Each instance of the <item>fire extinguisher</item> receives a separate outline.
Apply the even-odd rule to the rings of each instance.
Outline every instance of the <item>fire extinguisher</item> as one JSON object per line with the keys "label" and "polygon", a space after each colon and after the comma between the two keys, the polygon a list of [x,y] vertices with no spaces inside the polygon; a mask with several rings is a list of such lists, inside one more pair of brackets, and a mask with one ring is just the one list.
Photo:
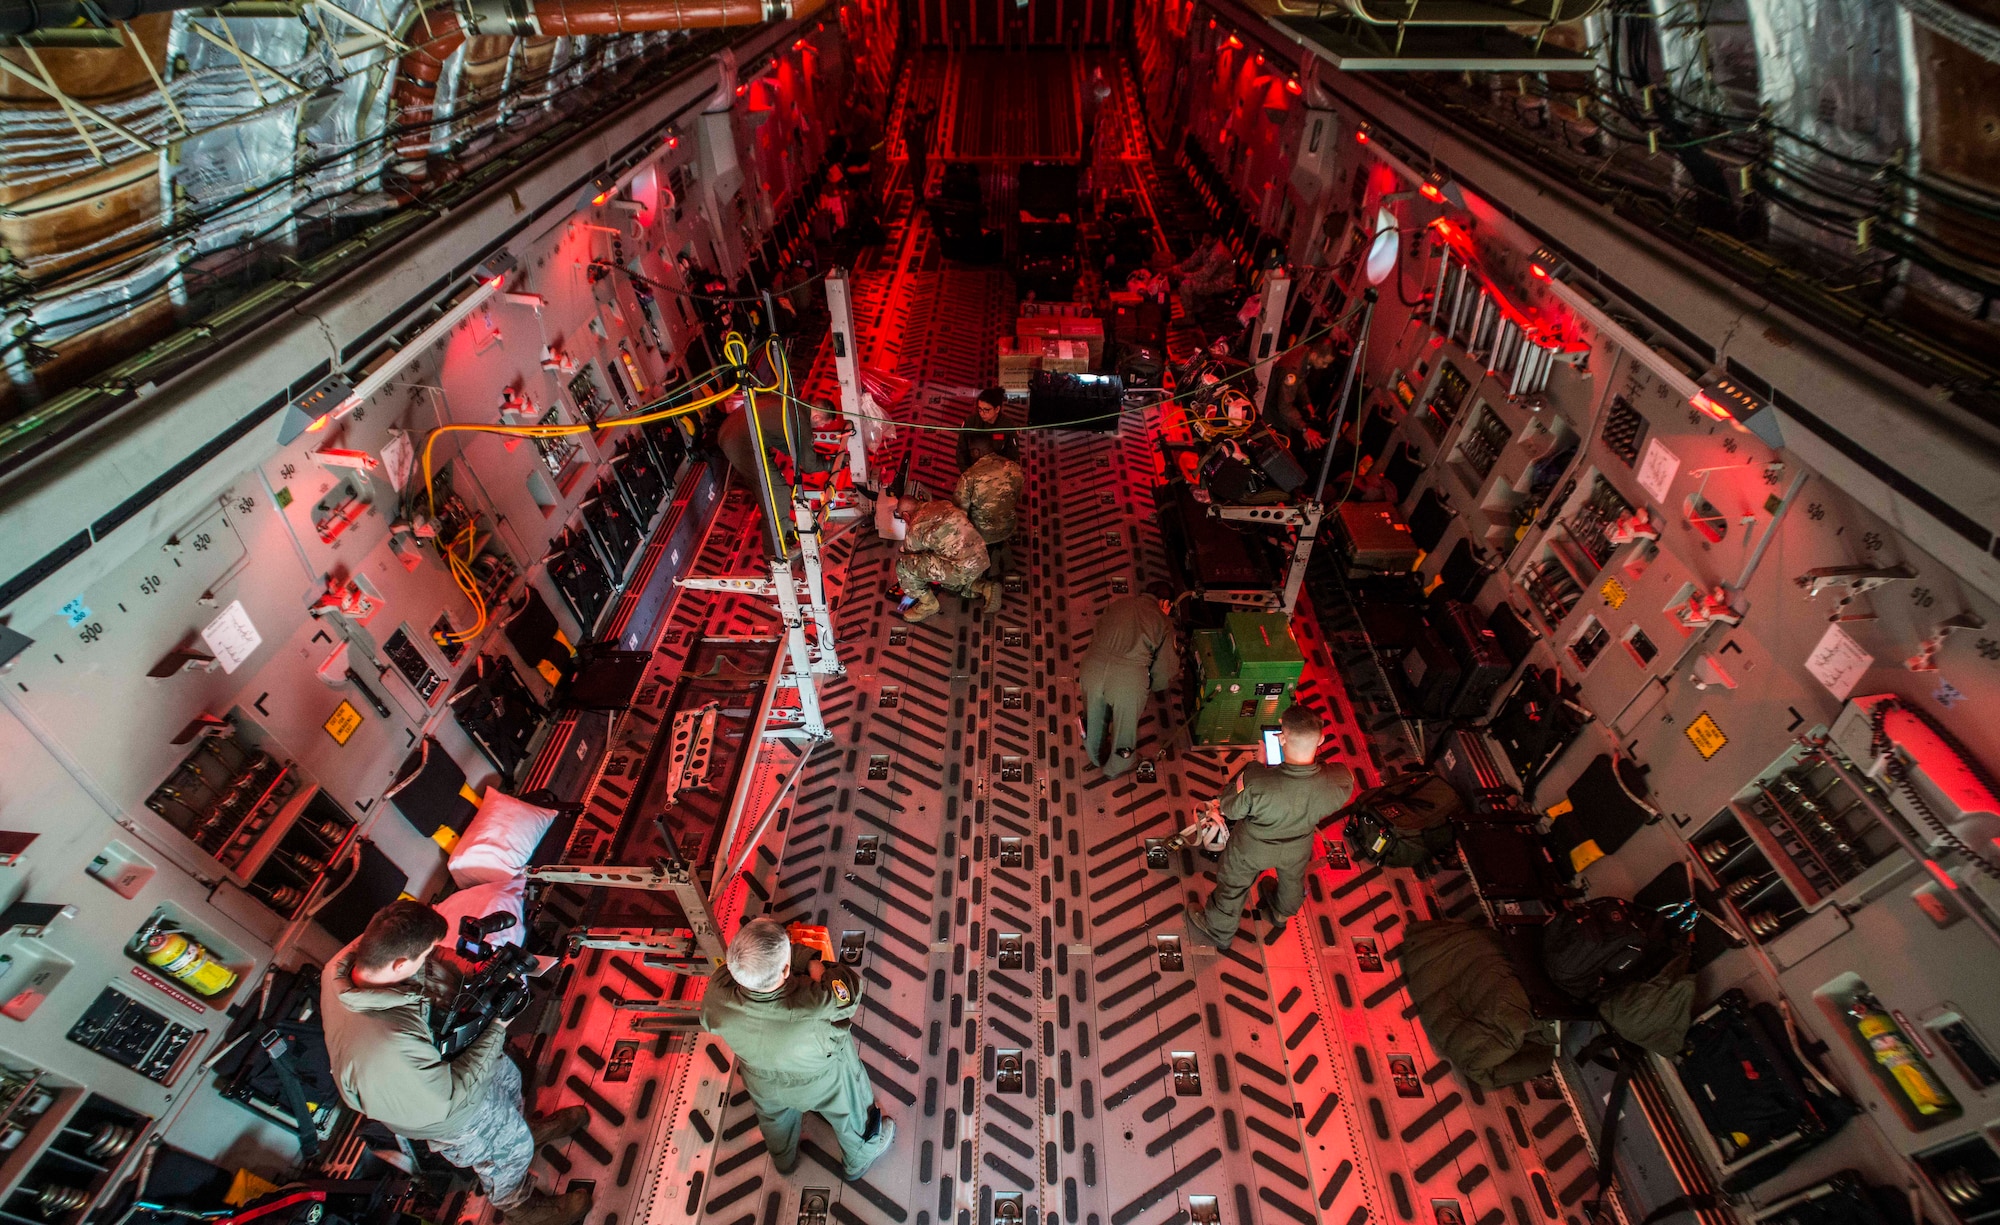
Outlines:
{"label": "fire extinguisher", "polygon": [[153,933],[146,941],[144,955],[146,962],[190,987],[201,996],[215,996],[227,990],[238,981],[238,974],[222,964],[202,945],[178,931],[162,930]]}

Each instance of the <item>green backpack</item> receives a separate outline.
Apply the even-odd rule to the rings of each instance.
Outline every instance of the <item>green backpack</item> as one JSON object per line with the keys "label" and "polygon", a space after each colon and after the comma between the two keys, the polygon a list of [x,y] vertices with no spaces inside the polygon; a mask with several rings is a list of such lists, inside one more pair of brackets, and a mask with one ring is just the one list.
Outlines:
{"label": "green backpack", "polygon": [[1463,813],[1464,805],[1453,785],[1433,772],[1411,774],[1359,794],[1342,810],[1346,818],[1344,838],[1352,856],[1388,867],[1416,868],[1450,852],[1457,836],[1452,821]]}

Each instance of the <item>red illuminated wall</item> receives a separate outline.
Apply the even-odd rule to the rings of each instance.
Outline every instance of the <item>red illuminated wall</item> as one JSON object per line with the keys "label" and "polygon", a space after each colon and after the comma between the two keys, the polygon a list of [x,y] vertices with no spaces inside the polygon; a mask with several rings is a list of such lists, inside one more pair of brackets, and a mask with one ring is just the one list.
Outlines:
{"label": "red illuminated wall", "polygon": [[1284,227],[1292,151],[1303,110],[1298,92],[1296,61],[1264,48],[1205,9],[1199,9],[1185,38],[1188,50],[1181,127],[1217,167],[1237,198],[1265,230],[1278,231]]}
{"label": "red illuminated wall", "polygon": [[1152,138],[1164,146],[1170,145],[1170,135],[1175,129],[1176,109],[1182,94],[1185,37],[1194,18],[1195,0],[1160,0],[1156,3],[1135,3],[1133,13],[1133,37],[1138,56],[1140,87],[1145,100],[1147,120]]}
{"label": "red illuminated wall", "polygon": [[861,92],[870,99],[881,100],[888,98],[893,82],[901,35],[901,10],[898,0],[849,0],[839,6],[839,20],[848,44]]}
{"label": "red illuminated wall", "polygon": [[[1113,0],[1029,0],[1025,7],[1014,0],[917,0],[920,39],[925,46],[943,47],[1068,46],[1108,44],[1112,33]],[[1146,7],[1154,0],[1135,0],[1136,7]]]}

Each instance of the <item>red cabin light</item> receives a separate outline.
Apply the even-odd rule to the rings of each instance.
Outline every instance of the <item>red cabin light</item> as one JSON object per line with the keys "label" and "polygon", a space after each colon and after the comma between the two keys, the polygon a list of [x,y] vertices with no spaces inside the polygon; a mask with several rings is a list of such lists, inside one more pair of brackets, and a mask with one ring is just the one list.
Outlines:
{"label": "red cabin light", "polygon": [[677,149],[679,143],[679,139],[677,135],[670,135],[667,140],[666,144],[667,150],[672,150]]}
{"label": "red cabin light", "polygon": [[1364,144],[1369,143],[1370,138],[1366,129],[1358,129],[1355,135],[1356,142]]}
{"label": "red cabin light", "polygon": [[1298,79],[1294,77],[1287,80],[1285,84],[1287,91],[1295,95],[1303,94],[1302,87]]}
{"label": "red cabin light", "polygon": [[1256,65],[1260,67],[1264,65],[1265,61],[1265,57],[1262,53],[1256,54],[1255,61]]}
{"label": "red cabin light", "polygon": [[306,432],[317,432],[324,429],[330,422],[332,413],[320,414],[304,428]]}
{"label": "red cabin light", "polygon": [[735,89],[735,96],[742,97],[746,95],[749,87],[748,84],[739,84]]}
{"label": "red cabin light", "polygon": [[1729,422],[1734,418],[1725,407],[1709,397],[1705,392],[1698,391],[1690,399],[1690,404],[1704,414],[1717,421]]}
{"label": "red cabin light", "polygon": [[794,42],[792,46],[792,51],[801,51],[807,46],[807,40],[803,37]]}
{"label": "red cabin light", "polygon": [[610,199],[612,192],[608,190],[593,197],[591,202],[593,206],[600,206],[606,203]]}
{"label": "red cabin light", "polygon": [[1538,280],[1546,281],[1550,279],[1551,274],[1545,267],[1538,263],[1531,263],[1529,266],[1529,271],[1532,277]]}
{"label": "red cabin light", "polygon": [[1443,202],[1444,196],[1442,192],[1435,184],[1426,183],[1420,186],[1419,191],[1425,198],[1435,202]]}
{"label": "red cabin light", "polygon": [[1207,28],[1212,31],[1217,28],[1217,21],[1212,18],[1208,21]]}
{"label": "red cabin light", "polygon": [[1238,36],[1231,34],[1225,41],[1225,45],[1231,49],[1242,49],[1244,45]]}

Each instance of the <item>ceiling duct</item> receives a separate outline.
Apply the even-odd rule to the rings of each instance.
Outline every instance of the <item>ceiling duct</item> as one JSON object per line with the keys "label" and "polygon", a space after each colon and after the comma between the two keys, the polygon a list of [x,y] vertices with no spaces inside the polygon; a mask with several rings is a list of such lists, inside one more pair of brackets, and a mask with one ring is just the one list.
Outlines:
{"label": "ceiling duct", "polygon": [[475,0],[465,8],[451,1],[415,11],[400,35],[411,48],[399,61],[392,93],[400,122],[409,132],[398,144],[398,169],[415,184],[428,178],[428,160],[436,151],[432,125],[437,89],[446,61],[473,35],[528,37],[594,36],[716,28],[811,17],[825,6],[825,0]]}

